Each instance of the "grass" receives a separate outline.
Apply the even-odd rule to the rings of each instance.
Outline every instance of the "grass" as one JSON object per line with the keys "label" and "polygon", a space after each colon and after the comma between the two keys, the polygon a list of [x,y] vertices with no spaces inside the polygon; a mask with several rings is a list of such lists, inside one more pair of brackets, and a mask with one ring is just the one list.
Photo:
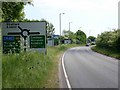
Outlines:
{"label": "grass", "polygon": [[77,46],[79,46],[80,45],[71,44],[69,45],[63,45],[52,47],[48,47],[47,50],[47,55],[40,54],[39,52],[30,52],[17,54],[3,55],[2,60],[2,87],[5,88],[45,88],[59,88],[58,75],[58,64],[60,56],[63,52],[69,48]]}
{"label": "grass", "polygon": [[103,48],[95,46],[91,48],[93,49],[92,50],[105,55],[115,58],[120,59],[120,52],[110,48],[106,49],[108,48]]}
{"label": "grass", "polygon": [[28,88],[32,88],[34,87],[38,88],[40,84],[42,88],[42,79],[46,78],[45,77],[46,74],[47,76],[47,71],[51,64],[52,64],[48,59],[48,57],[44,57],[44,55],[40,54],[37,52],[30,52],[28,53],[22,53],[18,55],[15,55],[3,56],[2,65],[2,71],[3,69],[2,76],[2,80],[3,78],[2,83],[4,88],[8,88],[6,87],[13,88],[26,88],[24,87]]}
{"label": "grass", "polygon": [[2,54],[2,49],[1,44],[2,46],[1,41],[1,27],[0,30],[0,89],[2,89],[2,57],[1,52]]}
{"label": "grass", "polygon": [[2,89],[2,58],[1,51],[1,47],[0,49],[0,89]]}

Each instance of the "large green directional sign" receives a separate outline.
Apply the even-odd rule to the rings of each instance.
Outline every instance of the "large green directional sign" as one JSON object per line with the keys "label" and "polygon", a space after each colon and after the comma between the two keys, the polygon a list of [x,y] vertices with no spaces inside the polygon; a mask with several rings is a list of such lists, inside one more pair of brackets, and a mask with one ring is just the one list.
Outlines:
{"label": "large green directional sign", "polygon": [[46,40],[45,39],[45,35],[41,35],[37,36],[30,36],[30,48],[45,48],[45,44]]}

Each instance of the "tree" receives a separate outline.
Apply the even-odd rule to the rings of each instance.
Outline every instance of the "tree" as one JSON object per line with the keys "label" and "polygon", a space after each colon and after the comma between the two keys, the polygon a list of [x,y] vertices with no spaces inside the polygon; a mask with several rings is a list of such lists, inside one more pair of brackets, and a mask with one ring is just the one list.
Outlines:
{"label": "tree", "polygon": [[85,44],[86,42],[86,35],[83,31],[79,30],[75,33],[76,37],[76,43],[79,44]]}
{"label": "tree", "polygon": [[76,36],[74,32],[67,30],[63,30],[63,33],[64,37],[65,37],[72,40],[73,44],[75,42],[76,38]]}
{"label": "tree", "polygon": [[2,13],[3,11],[2,16],[2,21],[20,21],[24,19],[25,14],[23,10],[24,9],[24,5],[29,4],[31,4],[31,2],[26,3],[22,2],[2,2]]}
{"label": "tree", "polygon": [[120,52],[120,29],[116,31],[117,37],[115,41],[114,45],[119,52]]}
{"label": "tree", "polygon": [[53,25],[53,24],[48,22],[47,29],[47,35],[53,35],[55,33],[55,29]]}
{"label": "tree", "polygon": [[55,33],[55,29],[53,24],[44,19],[39,20],[41,21],[45,21],[47,25],[46,24],[47,28],[47,36],[50,36],[54,34]]}
{"label": "tree", "polygon": [[89,40],[92,42],[94,42],[96,38],[97,37],[91,36],[89,36],[88,39]]}
{"label": "tree", "polygon": [[120,51],[120,30],[115,30],[113,31],[109,31],[101,33],[101,35],[98,35],[97,39],[96,40],[96,45],[99,47],[105,48],[116,49],[118,51]]}
{"label": "tree", "polygon": [[65,37],[64,36],[60,36],[59,39],[61,44],[64,44],[64,41]]}

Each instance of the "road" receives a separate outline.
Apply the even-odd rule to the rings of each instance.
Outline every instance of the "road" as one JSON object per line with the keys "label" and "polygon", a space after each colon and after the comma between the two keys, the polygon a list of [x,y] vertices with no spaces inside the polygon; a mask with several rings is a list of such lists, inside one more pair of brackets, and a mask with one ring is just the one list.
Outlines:
{"label": "road", "polygon": [[67,50],[65,54],[64,55],[63,60],[65,68],[69,81],[70,84],[72,88],[118,88],[118,60],[113,58],[108,57],[104,55],[102,55],[92,51],[90,48],[91,47],[87,47],[83,46],[85,47],[77,47]]}

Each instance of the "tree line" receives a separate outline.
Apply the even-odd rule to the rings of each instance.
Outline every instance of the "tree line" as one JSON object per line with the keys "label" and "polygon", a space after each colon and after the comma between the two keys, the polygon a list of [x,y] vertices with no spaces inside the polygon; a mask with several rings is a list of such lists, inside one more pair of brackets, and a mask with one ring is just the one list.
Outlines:
{"label": "tree line", "polygon": [[104,48],[108,48],[113,49],[119,51],[120,51],[120,29],[116,30],[114,28],[114,31],[106,31],[104,32],[99,35],[98,36],[96,40],[96,45],[99,47]]}
{"label": "tree line", "polygon": [[71,43],[81,44],[85,44],[86,42],[87,37],[85,33],[81,30],[77,30],[75,33],[71,31],[67,30],[63,30],[63,36],[60,38],[65,39],[69,39],[73,42]]}

